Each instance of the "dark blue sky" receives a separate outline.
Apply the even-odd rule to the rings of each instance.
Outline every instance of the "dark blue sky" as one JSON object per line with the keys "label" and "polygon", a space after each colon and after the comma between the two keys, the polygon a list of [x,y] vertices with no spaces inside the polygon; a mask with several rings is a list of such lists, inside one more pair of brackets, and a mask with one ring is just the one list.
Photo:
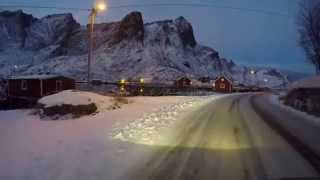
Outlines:
{"label": "dark blue sky", "polygon": [[[230,9],[226,9],[203,7],[179,7],[175,6],[169,7],[150,7],[110,9],[106,12],[99,14],[98,21],[113,21],[118,20],[131,11],[137,10],[143,12],[145,22],[164,19],[172,19],[181,16],[186,17],[193,25],[196,37],[199,43],[210,46],[219,51],[222,57],[234,60],[238,64],[261,66],[275,67],[303,72],[313,72],[312,68],[305,60],[304,54],[298,44],[298,36],[294,18],[297,12],[299,0],[109,0],[109,5],[113,6],[131,4],[156,3],[211,3],[215,5],[257,9],[278,12],[292,16],[292,18],[283,16],[271,15],[246,11],[239,11]],[[94,4],[95,0],[2,0],[0,4],[38,5],[41,6],[60,6],[67,7],[88,8]],[[25,9],[25,11],[33,14],[38,17],[54,13],[61,13],[62,11],[53,10]],[[87,23],[88,13],[81,11],[73,11],[74,16],[79,22],[83,24]]]}

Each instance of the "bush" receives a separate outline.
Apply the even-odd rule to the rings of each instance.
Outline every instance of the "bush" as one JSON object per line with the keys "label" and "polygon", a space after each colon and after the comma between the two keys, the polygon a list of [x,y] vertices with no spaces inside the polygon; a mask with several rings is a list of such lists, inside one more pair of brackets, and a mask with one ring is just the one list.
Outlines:
{"label": "bush", "polygon": [[118,96],[117,97],[113,97],[115,98],[113,99],[115,103],[124,104],[129,104],[130,102],[127,98]]}
{"label": "bush", "polygon": [[74,105],[65,104],[58,106],[54,106],[45,108],[45,107],[42,108],[43,112],[43,115],[50,117],[57,116],[55,115],[63,116],[69,114],[70,114],[74,117],[72,118],[78,118],[82,116],[93,114],[98,110],[97,106],[93,103],[86,105],[78,105],[74,106]]}

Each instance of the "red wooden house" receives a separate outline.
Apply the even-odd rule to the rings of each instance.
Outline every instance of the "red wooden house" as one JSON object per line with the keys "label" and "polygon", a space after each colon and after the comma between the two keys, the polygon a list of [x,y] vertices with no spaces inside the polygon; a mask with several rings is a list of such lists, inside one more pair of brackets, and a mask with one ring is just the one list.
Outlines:
{"label": "red wooden house", "polygon": [[7,82],[7,95],[9,99],[13,99],[28,100],[33,101],[45,96],[59,92],[65,90],[71,89],[75,89],[75,80],[63,76],[53,75],[49,75],[45,74],[47,75],[34,75],[14,77],[8,79]]}
{"label": "red wooden house", "polygon": [[182,77],[178,79],[174,82],[175,86],[180,87],[188,87],[192,85],[190,84],[192,84],[190,79],[186,77]]}
{"label": "red wooden house", "polygon": [[229,93],[233,92],[233,83],[232,79],[226,76],[222,75],[220,76],[218,76],[215,80],[213,85],[215,90],[215,91],[225,93]]}

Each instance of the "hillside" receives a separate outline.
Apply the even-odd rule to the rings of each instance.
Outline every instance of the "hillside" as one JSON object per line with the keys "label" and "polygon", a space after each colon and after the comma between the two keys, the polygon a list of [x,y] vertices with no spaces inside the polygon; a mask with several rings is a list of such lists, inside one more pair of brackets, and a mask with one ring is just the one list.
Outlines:
{"label": "hillside", "polygon": [[[194,36],[192,25],[182,16],[174,20],[167,20],[148,23],[144,23],[141,12],[132,12],[118,22],[97,24],[95,28],[95,59],[92,66],[93,78],[114,81],[124,78],[138,79],[140,77],[148,78],[155,82],[171,82],[179,77],[184,76],[196,79],[203,77],[214,78],[217,74],[226,73],[239,83],[250,85],[279,86],[286,84],[288,80],[280,71],[268,68],[258,70],[254,76],[250,74],[250,68],[237,65],[232,61],[221,58],[217,50],[198,44]],[[71,14],[63,14],[49,15],[43,18],[39,19],[20,11],[5,11],[0,13],[0,76],[46,73],[56,73],[72,77],[81,80],[86,78],[87,62],[87,27],[78,24]]]}

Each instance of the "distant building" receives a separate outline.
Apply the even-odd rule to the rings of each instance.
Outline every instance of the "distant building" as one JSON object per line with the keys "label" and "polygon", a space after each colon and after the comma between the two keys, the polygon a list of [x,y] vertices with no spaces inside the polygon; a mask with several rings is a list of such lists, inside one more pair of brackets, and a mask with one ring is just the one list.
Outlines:
{"label": "distant building", "polygon": [[215,90],[215,91],[225,93],[229,93],[233,92],[233,82],[231,78],[224,75],[219,75],[221,76],[218,76],[215,80],[213,85]]}
{"label": "distant building", "polygon": [[174,84],[176,85],[174,86],[181,87],[187,87],[192,85],[190,84],[192,84],[190,79],[186,77],[182,77],[178,79],[177,79]]}
{"label": "distant building", "polygon": [[31,75],[27,76],[22,76],[9,78],[7,81],[7,95],[9,99],[14,99],[34,101],[39,99],[39,98],[65,90],[71,89],[75,89],[75,80],[63,76],[53,75]]}
{"label": "distant building", "polygon": [[202,77],[197,79],[199,80],[197,81],[200,81],[202,83],[210,83],[211,79],[210,77]]}

